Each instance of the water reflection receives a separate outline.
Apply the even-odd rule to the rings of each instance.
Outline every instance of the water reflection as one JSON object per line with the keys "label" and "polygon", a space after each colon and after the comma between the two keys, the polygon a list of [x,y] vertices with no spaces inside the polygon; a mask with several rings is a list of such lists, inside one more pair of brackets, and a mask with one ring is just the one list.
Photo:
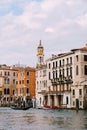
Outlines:
{"label": "water reflection", "polygon": [[72,110],[73,111],[69,110],[64,110],[60,111],[56,110],[46,110],[34,109],[30,109],[26,111],[21,111],[13,110],[9,108],[0,108],[0,130],[87,130],[87,111],[79,111],[77,114],[76,111]]}

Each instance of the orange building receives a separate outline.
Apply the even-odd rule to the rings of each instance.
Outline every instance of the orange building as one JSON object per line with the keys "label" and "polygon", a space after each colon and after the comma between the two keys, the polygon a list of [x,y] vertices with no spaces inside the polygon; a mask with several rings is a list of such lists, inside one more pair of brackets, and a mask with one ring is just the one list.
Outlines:
{"label": "orange building", "polygon": [[15,95],[16,97],[21,99],[21,101],[26,101],[26,102],[31,99],[35,98],[35,68],[29,67],[25,67],[27,68],[18,68],[17,67],[18,71],[16,82],[16,88]]}

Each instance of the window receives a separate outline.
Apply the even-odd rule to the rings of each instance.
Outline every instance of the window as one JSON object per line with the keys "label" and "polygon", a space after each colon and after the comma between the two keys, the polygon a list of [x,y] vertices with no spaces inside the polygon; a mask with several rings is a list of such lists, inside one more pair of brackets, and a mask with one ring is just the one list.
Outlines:
{"label": "window", "polygon": [[57,60],[56,62],[56,68],[57,66]]}
{"label": "window", "polygon": [[51,75],[49,71],[49,81],[51,79]]}
{"label": "window", "polygon": [[85,65],[84,68],[84,75],[87,75],[87,65]]}
{"label": "window", "polygon": [[55,66],[55,62],[53,62],[53,69]]}
{"label": "window", "polygon": [[6,72],[4,72],[5,77],[6,76]]}
{"label": "window", "polygon": [[80,101],[80,106],[82,106],[82,101]]}
{"label": "window", "polygon": [[10,94],[10,89],[8,87],[7,92],[7,94]]}
{"label": "window", "polygon": [[70,57],[70,62],[72,65],[72,57]]}
{"label": "window", "polygon": [[29,76],[30,72],[31,71],[27,71],[27,76]]}
{"label": "window", "polygon": [[29,80],[27,80],[27,84],[29,84]]}
{"label": "window", "polygon": [[73,88],[72,93],[73,97],[75,94],[75,90]]}
{"label": "window", "polygon": [[29,88],[27,88],[26,91],[27,94],[29,94]]}
{"label": "window", "polygon": [[18,81],[16,81],[16,84],[18,84]]}
{"label": "window", "polygon": [[10,83],[10,79],[8,77],[7,82],[8,85]]}
{"label": "window", "polygon": [[63,60],[63,67],[64,65],[64,58]]}
{"label": "window", "polygon": [[15,76],[15,72],[13,72],[13,76]]}
{"label": "window", "polygon": [[56,79],[58,76],[57,70],[56,69]]}
{"label": "window", "polygon": [[10,72],[8,72],[8,76],[10,76]]}
{"label": "window", "polygon": [[87,55],[84,55],[84,61],[87,61]]}
{"label": "window", "polygon": [[70,67],[70,75],[72,79],[72,67]]}
{"label": "window", "polygon": [[53,70],[53,80],[55,77],[55,72]]}
{"label": "window", "polygon": [[4,94],[6,94],[6,87],[4,90]]}
{"label": "window", "polygon": [[9,101],[9,97],[7,97],[7,101]]}
{"label": "window", "polygon": [[19,84],[21,84],[21,80],[20,79]]}
{"label": "window", "polygon": [[9,78],[5,78],[4,80],[4,84],[9,84],[10,83],[10,79]]}
{"label": "window", "polygon": [[67,70],[67,76],[69,76],[69,69],[67,67],[66,72]]}
{"label": "window", "polygon": [[24,84],[24,80],[22,80],[22,84]]}
{"label": "window", "polygon": [[59,70],[59,77],[61,77],[62,73],[61,75],[61,70]]}
{"label": "window", "polygon": [[67,57],[67,65],[69,63],[69,59]]}
{"label": "window", "polygon": [[64,68],[63,70],[63,79],[64,77]]}
{"label": "window", "polygon": [[69,102],[68,95],[66,98],[66,104],[70,103]]}
{"label": "window", "polygon": [[78,75],[79,71],[78,70],[78,66],[76,66],[76,75]]}
{"label": "window", "polygon": [[13,84],[15,84],[15,79],[13,79]]}
{"label": "window", "polygon": [[49,70],[51,67],[50,62],[49,64]]}
{"label": "window", "polygon": [[61,59],[59,62],[59,67],[61,67]]}
{"label": "window", "polygon": [[78,63],[78,55],[76,55],[76,60]]}
{"label": "window", "polygon": [[40,65],[42,62],[42,57],[40,57],[39,59],[40,61]]}
{"label": "window", "polygon": [[82,93],[82,89],[79,89],[79,94],[81,97]]}

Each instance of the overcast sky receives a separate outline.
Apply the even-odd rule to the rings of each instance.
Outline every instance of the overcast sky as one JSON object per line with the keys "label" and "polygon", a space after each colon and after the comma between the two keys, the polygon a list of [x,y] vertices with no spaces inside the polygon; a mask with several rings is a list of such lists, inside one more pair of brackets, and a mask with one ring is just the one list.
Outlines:
{"label": "overcast sky", "polygon": [[0,0],[0,64],[4,64],[11,65],[19,63],[22,64],[30,66],[35,67],[37,60],[37,56],[36,58],[37,52],[37,47],[39,43],[40,39],[41,40],[44,47],[45,59],[50,57],[53,54],[57,54],[63,52],[69,51],[73,49],[85,46],[87,42],[87,0]]}

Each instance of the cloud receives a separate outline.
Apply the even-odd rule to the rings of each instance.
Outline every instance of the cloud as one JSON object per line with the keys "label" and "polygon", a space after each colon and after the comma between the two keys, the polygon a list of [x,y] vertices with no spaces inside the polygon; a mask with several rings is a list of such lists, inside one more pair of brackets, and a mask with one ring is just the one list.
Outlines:
{"label": "cloud", "polygon": [[46,27],[45,32],[53,33],[54,31],[54,29],[50,27],[48,28],[47,29]]}
{"label": "cloud", "polygon": [[82,28],[87,28],[87,12],[86,14],[82,15],[79,17],[78,18],[76,21],[76,23],[80,25]]}

